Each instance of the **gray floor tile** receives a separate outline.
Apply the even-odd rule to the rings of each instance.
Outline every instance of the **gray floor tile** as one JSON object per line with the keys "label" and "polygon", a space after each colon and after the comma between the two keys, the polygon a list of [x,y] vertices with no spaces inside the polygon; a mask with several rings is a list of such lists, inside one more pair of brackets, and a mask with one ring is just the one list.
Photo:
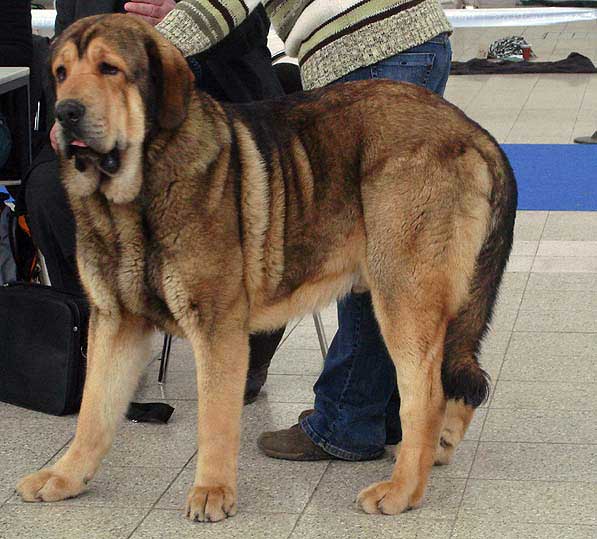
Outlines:
{"label": "gray floor tile", "polygon": [[273,402],[264,396],[255,403],[244,407],[242,420],[243,436],[256,438],[258,434],[264,431],[276,430],[289,427],[297,422],[298,417],[301,412],[309,407],[302,403],[287,403]]}
{"label": "gray floor tile", "polygon": [[508,294],[515,291],[522,291],[526,288],[529,275],[517,273],[518,274],[504,274],[501,285],[500,289],[504,294]]}
{"label": "gray floor tile", "polygon": [[141,381],[134,399],[154,400],[157,399],[193,400],[197,401],[197,388],[195,374],[195,370],[189,371],[176,369],[168,370],[166,384],[158,384],[158,375],[159,367],[157,363],[153,363],[146,371]]}
{"label": "gray floor tile", "polygon": [[537,254],[537,250],[539,245],[539,241],[533,241],[515,240],[513,244],[511,255],[528,256],[533,256]]}
{"label": "gray floor tile", "polygon": [[169,436],[166,432],[162,435],[155,435],[139,432],[135,434],[127,434],[116,438],[114,445],[104,460],[106,464],[117,466],[133,466],[156,467],[165,466],[175,468],[183,467],[196,452],[196,439],[194,435],[188,436]]}
{"label": "gray floor tile", "polygon": [[450,522],[422,520],[406,520],[404,515],[393,516],[357,514],[347,515],[323,514],[308,512],[300,518],[300,521],[289,539],[340,539],[372,537],[379,539],[449,539],[452,525]]}
{"label": "gray floor tile", "polygon": [[262,455],[257,446],[256,440],[261,433],[267,431],[271,431],[288,428],[297,423],[298,416],[304,410],[312,407],[313,403],[280,403],[268,401],[267,395],[261,395],[257,402],[244,408],[242,424],[241,443],[240,455],[242,460],[247,462],[252,458],[261,459]]}
{"label": "gray floor tile", "polygon": [[15,495],[15,487],[20,479],[42,466],[42,462],[38,463],[38,465],[33,465],[33,463],[23,464],[17,464],[4,460],[0,455],[0,460],[3,464],[0,473],[0,507]]}
{"label": "gray floor tile", "polygon": [[475,413],[467,431],[465,434],[464,440],[479,440],[481,436],[481,430],[485,421],[487,410],[482,408],[475,409]]}
{"label": "gray floor tile", "polygon": [[539,273],[597,273],[597,257],[578,257],[574,258],[568,257],[542,257],[536,256],[533,262],[532,271]]}
{"label": "gray floor tile", "polygon": [[[260,459],[253,459],[248,463],[244,463],[241,457],[239,470],[238,495],[238,506],[241,511],[251,513],[301,513],[304,509],[327,466],[328,462],[318,462],[314,463],[277,461],[264,456]],[[163,509],[178,509],[183,508],[188,491],[193,484],[195,472],[194,465],[189,465],[159,501],[156,507]]]}
{"label": "gray floor tile", "polygon": [[191,401],[176,401],[172,400],[168,402],[176,409],[167,425],[142,423],[123,422],[117,432],[112,449],[104,460],[106,464],[117,466],[124,466],[167,467],[180,468],[186,464],[196,451],[196,433],[197,429],[196,414],[196,403]]}
{"label": "gray floor tile", "polygon": [[540,242],[538,250],[536,253],[539,256],[566,256],[575,257],[594,256],[597,251],[597,241],[550,241],[544,240]]}
{"label": "gray floor tile", "polygon": [[515,308],[507,309],[499,307],[495,311],[495,312],[491,322],[491,328],[496,331],[503,332],[509,332],[513,330],[519,309]]}
{"label": "gray floor tile", "polygon": [[313,386],[317,380],[318,376],[276,375],[273,374],[268,376],[267,381],[262,390],[262,392],[269,402],[299,402],[311,405],[314,399]]}
{"label": "gray floor tile", "polygon": [[[383,460],[368,462],[331,462],[314,494],[308,506],[308,512],[341,515],[352,515],[361,513],[355,502],[357,494],[364,488],[377,481],[386,480],[390,477],[393,467],[392,456],[388,453]],[[451,520],[455,518],[466,480],[453,478],[437,477],[431,477],[422,507],[416,510],[400,515],[401,519],[422,519]]]}
{"label": "gray floor tile", "polygon": [[556,356],[544,355],[539,350],[526,355],[518,355],[508,352],[502,365],[500,380],[526,381],[569,382],[583,383],[588,380],[597,380],[597,363],[590,358],[581,356]]}
{"label": "gray floor tile", "polygon": [[546,524],[534,524],[511,522],[497,522],[491,519],[471,519],[466,516],[457,522],[452,537],[454,539],[475,539],[479,538],[488,539],[593,539],[597,536],[597,527],[589,526]]}
{"label": "gray floor tile", "polygon": [[[510,288],[502,282],[499,292],[495,307],[495,309],[498,313],[501,310],[517,310],[521,302],[524,290],[524,288],[516,289]],[[504,273],[504,281],[506,281],[506,277],[515,276],[519,276],[523,278],[525,282],[528,277],[528,273],[521,272],[519,273]]]}
{"label": "gray floor tile", "polygon": [[0,402],[0,421],[4,422],[5,419],[15,419],[28,424],[33,423],[40,425],[49,424],[51,428],[61,429],[62,430],[74,426],[76,422],[76,415],[60,416],[54,416],[31,410],[2,402]]}
{"label": "gray floor tile", "polygon": [[516,218],[514,236],[515,240],[520,241],[537,241],[541,239],[542,233],[549,213],[545,211],[518,211]]}
{"label": "gray floor tile", "polygon": [[521,310],[518,315],[514,329],[515,331],[530,332],[588,332],[597,333],[597,321],[596,310],[572,310],[542,311]]}
{"label": "gray floor tile", "polygon": [[507,143],[524,144],[535,143],[533,144],[552,143],[567,143],[572,132],[576,119],[576,110],[553,110],[547,116],[544,109],[531,109],[527,106],[520,113],[506,141]]}
{"label": "gray floor tile", "polygon": [[48,504],[30,504],[26,505],[6,505],[0,509],[0,539],[64,539],[68,538],[101,539],[124,539],[132,532],[141,520],[146,511],[132,508],[123,509],[107,508],[67,507]]}
{"label": "gray floor tile", "polygon": [[503,363],[503,354],[482,354],[480,357],[479,362],[481,366],[489,375],[492,388],[494,388],[498,378],[499,373]]}
{"label": "gray floor tile", "polygon": [[[284,341],[282,346],[286,348],[304,350],[302,349],[320,350],[319,340],[314,326],[309,327],[302,324],[295,328],[289,336],[288,339]],[[329,343],[332,339],[335,333],[335,327],[331,326],[325,326],[325,332]]]}
{"label": "gray floor tile", "polygon": [[288,514],[271,514],[263,515],[239,512],[236,516],[217,523],[202,523],[192,522],[183,517],[182,511],[162,510],[153,510],[131,537],[131,539],[162,539],[166,538],[189,539],[218,539],[222,538],[231,539],[284,539],[289,536],[299,516]]}
{"label": "gray floor tile", "polygon": [[[1,420],[2,432],[0,439],[0,460],[3,466],[7,466],[7,472],[13,480],[12,470],[17,468],[28,473],[32,472],[39,468],[49,460],[68,443],[74,433],[75,428],[72,422],[51,421],[32,419],[28,414],[24,414],[26,419],[6,418]],[[1,473],[0,477],[5,474]]]}
{"label": "gray floor tile", "polygon": [[566,481],[591,482],[597,482],[597,445],[546,444],[491,442],[480,442],[470,475],[471,478],[480,479]]}
{"label": "gray floor tile", "polygon": [[597,295],[588,290],[533,290],[525,293],[521,304],[520,309],[529,311],[538,310],[562,310],[566,311],[573,310],[583,310],[590,311],[597,314]]}
{"label": "gray floor tile", "polygon": [[275,354],[269,369],[269,374],[283,374],[306,375],[317,376],[321,373],[323,366],[323,358],[320,350],[314,349],[302,350],[290,348],[283,345]]}
{"label": "gray floor tile", "polygon": [[508,348],[507,357],[522,357],[535,353],[537,357],[541,355],[550,356],[562,356],[566,357],[575,356],[579,356],[589,358],[594,356],[594,352],[597,348],[597,335],[589,334],[537,333],[514,332]]}
{"label": "gray floor tile", "polygon": [[[584,410],[562,410],[553,405],[543,409],[489,409],[486,418],[480,440],[487,441],[510,441],[579,444],[597,444],[597,430],[595,426],[595,412]],[[555,394],[553,398],[556,402],[559,396]]]}
{"label": "gray floor tile", "polygon": [[[96,507],[108,507],[123,508],[127,507],[140,508],[153,506],[174,480],[179,472],[178,468],[160,467],[124,467],[104,465],[100,469],[95,477],[88,485],[87,491],[75,498],[57,502],[53,505]],[[25,505],[16,494],[9,500],[8,504]]]}
{"label": "gray floor tile", "polygon": [[485,480],[469,479],[463,500],[460,514],[470,517],[501,521],[546,524],[566,524],[597,525],[597,514],[595,510],[597,503],[597,490],[593,483]]}
{"label": "gray floor tile", "polygon": [[452,463],[448,465],[438,466],[433,466],[431,474],[432,478],[468,478],[474,460],[476,449],[478,444],[477,441],[462,440],[455,453]]}
{"label": "gray floor tile", "polygon": [[532,269],[534,258],[533,256],[524,256],[513,255],[510,256],[505,272],[524,273],[528,273]]}
{"label": "gray floor tile", "polygon": [[597,241],[597,212],[554,212],[550,212],[541,240],[576,241]]}
{"label": "gray floor tile", "polygon": [[574,410],[597,410],[597,384],[591,383],[532,382],[526,382],[499,380],[496,385],[491,407],[500,408],[544,408]]}
{"label": "gray floor tile", "polygon": [[506,332],[490,331],[485,338],[481,346],[481,355],[501,355],[505,354],[509,342],[512,335],[510,332]]}
{"label": "gray floor tile", "polygon": [[591,273],[565,273],[561,274],[553,273],[530,273],[526,290],[530,292],[537,290],[564,290],[577,291],[579,290],[592,292],[597,291],[597,274]]}

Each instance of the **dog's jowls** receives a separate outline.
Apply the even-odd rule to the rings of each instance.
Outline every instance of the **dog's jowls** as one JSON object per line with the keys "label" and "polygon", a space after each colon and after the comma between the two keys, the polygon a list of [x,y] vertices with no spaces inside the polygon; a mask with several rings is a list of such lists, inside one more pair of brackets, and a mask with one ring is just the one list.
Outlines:
{"label": "dog's jowls", "polygon": [[187,500],[188,518],[215,522],[235,513],[240,420],[250,331],[275,329],[291,318],[322,307],[355,287],[370,290],[383,337],[396,366],[400,394],[403,440],[391,478],[361,491],[358,502],[367,513],[395,514],[421,504],[432,464],[449,462],[474,413],[487,394],[487,377],[476,360],[511,247],[517,190],[508,162],[493,139],[455,107],[420,87],[381,80],[341,84],[279,100],[238,106],[220,104],[193,89],[191,74],[182,56],[151,27],[130,17],[114,15],[82,19],[65,32],[54,46],[51,66],[56,85],[62,176],[77,222],[77,253],[80,276],[92,306],[86,384],[76,435],[68,451],[52,466],[25,477],[17,487],[23,500],[52,501],[80,494],[110,448],[118,421],[128,405],[147,359],[150,336],[155,327],[189,338],[196,356],[198,396],[198,453],[196,477]]}

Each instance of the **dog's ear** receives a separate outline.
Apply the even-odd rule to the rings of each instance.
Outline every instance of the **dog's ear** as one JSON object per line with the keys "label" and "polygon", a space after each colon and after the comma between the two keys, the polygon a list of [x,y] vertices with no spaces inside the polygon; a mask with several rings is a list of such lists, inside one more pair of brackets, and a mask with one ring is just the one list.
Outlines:
{"label": "dog's ear", "polygon": [[149,39],[146,44],[149,61],[149,70],[154,82],[157,100],[156,116],[158,125],[164,129],[175,129],[180,126],[186,117],[194,80],[194,76],[182,54],[172,45],[163,38],[158,39]]}

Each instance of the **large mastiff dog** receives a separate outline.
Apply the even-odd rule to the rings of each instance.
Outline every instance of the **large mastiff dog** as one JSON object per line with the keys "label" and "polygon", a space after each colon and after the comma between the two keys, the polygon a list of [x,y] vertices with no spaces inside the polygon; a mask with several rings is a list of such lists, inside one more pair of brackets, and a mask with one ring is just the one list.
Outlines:
{"label": "large mastiff dog", "polygon": [[275,329],[291,318],[316,310],[354,289],[370,291],[383,337],[396,366],[400,395],[403,439],[391,478],[363,490],[357,500],[366,513],[396,514],[421,503],[432,464],[447,462],[488,390],[487,378],[476,360],[511,247],[516,204],[516,186],[509,164],[492,137],[446,101],[419,87],[384,80],[341,84],[279,100],[245,105],[222,105],[194,89],[191,74],[182,56],[149,25],[121,14],[82,19],[65,32],[54,46],[51,67],[57,90],[56,108],[63,179],[77,222],[78,268],[92,306],[86,383],[76,434],[71,447],[57,463],[23,478],[17,490],[26,501],[54,501],[78,495],[92,478],[111,445],[118,422],[131,399],[147,358],[152,331],[157,327],[189,339],[195,353],[198,394],[198,459],[195,481],[188,496],[186,515],[193,520],[218,521],[236,512],[239,433],[250,331]]}

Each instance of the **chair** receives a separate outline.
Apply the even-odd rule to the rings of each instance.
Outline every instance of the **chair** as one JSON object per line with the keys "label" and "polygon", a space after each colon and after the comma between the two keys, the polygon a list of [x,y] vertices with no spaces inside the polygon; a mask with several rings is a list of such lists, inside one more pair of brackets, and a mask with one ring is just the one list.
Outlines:
{"label": "chair", "polygon": [[[172,340],[172,336],[169,334],[165,334],[163,342],[162,351],[160,357],[160,365],[158,377],[158,383],[163,385],[166,381],[167,372],[171,350]],[[328,350],[328,345],[323,324],[320,313],[314,313],[313,318],[323,359],[325,360]],[[290,330],[289,335],[295,329],[296,325]],[[283,340],[280,344],[284,342]]]}

